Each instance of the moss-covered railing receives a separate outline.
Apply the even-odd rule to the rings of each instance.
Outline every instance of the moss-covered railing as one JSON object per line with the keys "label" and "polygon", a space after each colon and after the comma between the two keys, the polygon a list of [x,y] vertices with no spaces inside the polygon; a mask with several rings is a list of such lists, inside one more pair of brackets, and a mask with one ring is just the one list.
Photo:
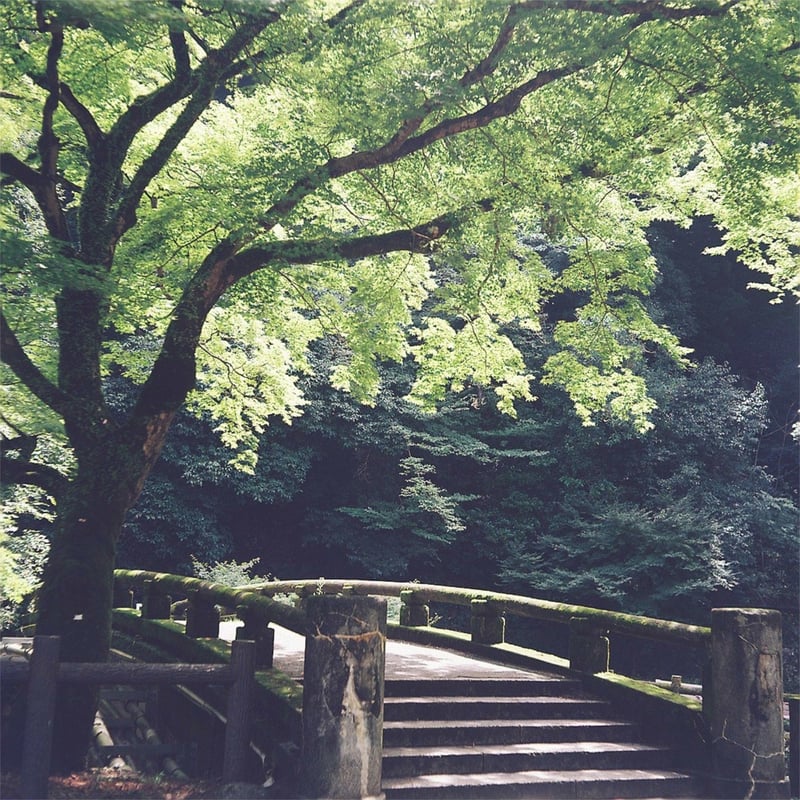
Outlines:
{"label": "moss-covered railing", "polygon": [[218,606],[234,610],[247,626],[274,623],[300,634],[306,634],[306,617],[301,611],[290,604],[279,602],[251,587],[232,587],[195,578],[140,570],[116,570],[114,587],[115,597],[115,607],[132,607],[132,592],[138,592],[142,605],[142,616],[147,619],[168,619],[171,614],[171,604],[182,599],[189,600],[187,615],[187,634],[196,636],[207,635],[200,633],[193,633],[193,629],[212,629],[214,625],[213,607]]}
{"label": "moss-covered railing", "polygon": [[674,643],[703,646],[710,642],[711,628],[587,607],[483,590],[449,587],[427,584],[378,581],[321,580],[315,581],[276,581],[259,585],[258,589],[265,596],[290,593],[305,595],[312,593],[335,594],[348,593],[399,597],[401,601],[401,625],[410,626],[428,625],[429,617],[423,609],[429,604],[435,602],[472,608],[473,614],[472,634],[474,639],[492,639],[491,626],[481,620],[509,615],[568,624],[573,620],[583,620],[586,624],[612,632]]}
{"label": "moss-covered railing", "polygon": [[[568,625],[570,634],[568,660],[541,654],[551,666],[567,667],[589,675],[609,671],[609,634],[619,634],[698,648],[707,648],[711,638],[711,628],[510,594],[418,583],[346,580],[274,581],[250,586],[230,587],[190,577],[134,570],[117,570],[115,586],[118,598],[117,605],[130,606],[130,591],[136,590],[141,598],[144,618],[169,618],[170,600],[188,599],[187,634],[191,636],[214,636],[219,617],[214,606],[222,606],[235,611],[246,624],[242,634],[263,643],[266,625],[274,623],[301,634],[307,633],[303,613],[291,604],[272,600],[277,595],[309,596],[343,594],[400,598],[400,625],[390,625],[390,635],[396,638],[420,641],[442,638],[447,632],[430,629],[430,603],[437,603],[465,607],[471,610],[469,642],[475,645],[491,646],[504,644],[506,617],[513,616]],[[464,636],[450,631],[453,644],[463,643]]]}
{"label": "moss-covered railing", "polygon": [[[131,591],[141,592],[143,618],[169,618],[171,601],[188,598],[186,632],[188,636],[217,636],[220,606],[233,610],[245,623],[236,636],[261,641],[271,663],[270,622],[307,636],[312,634],[304,612],[290,603],[274,601],[276,594],[305,598],[321,595],[399,597],[401,624],[388,626],[390,637],[446,646],[458,645],[486,656],[525,663],[533,651],[505,644],[505,624],[507,615],[568,625],[569,629],[569,659],[561,659],[538,652],[533,656],[554,666],[574,671],[621,700],[628,708],[638,704],[642,721],[651,727],[672,724],[672,741],[682,742],[687,755],[694,755],[694,767],[712,775],[713,792],[719,796],[751,796],[755,784],[761,797],[788,797],[788,782],[783,761],[783,692],[782,688],[780,614],[762,609],[714,609],[711,628],[510,594],[416,583],[346,580],[277,581],[243,587],[228,587],[194,578],[140,571],[116,570],[117,605],[131,606]],[[708,664],[704,677],[705,708],[699,701],[670,693],[667,689],[609,673],[609,633],[702,649]],[[470,634],[430,628],[430,603],[470,607]]]}
{"label": "moss-covered railing", "polygon": [[509,615],[568,624],[580,619],[583,629],[595,629],[655,640],[703,647],[710,642],[711,628],[510,594],[417,583],[348,580],[276,581],[243,587],[229,587],[195,578],[136,570],[115,570],[116,591],[138,590],[142,592],[145,616],[153,618],[152,606],[157,606],[167,596],[202,600],[259,617],[299,633],[305,633],[304,615],[289,604],[272,600],[275,595],[351,594],[401,598],[401,626],[416,627],[429,625],[428,604],[435,602],[471,608],[473,613],[472,634],[474,640],[489,644],[502,641],[501,626],[485,622]]}

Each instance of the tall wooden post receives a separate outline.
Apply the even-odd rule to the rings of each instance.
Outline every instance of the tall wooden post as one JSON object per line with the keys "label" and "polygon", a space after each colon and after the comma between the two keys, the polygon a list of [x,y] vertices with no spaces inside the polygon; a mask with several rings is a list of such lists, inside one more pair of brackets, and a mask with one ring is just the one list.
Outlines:
{"label": "tall wooden post", "polygon": [[229,690],[227,706],[227,722],[226,726],[223,762],[223,781],[231,783],[245,780],[250,736],[250,728],[255,662],[255,643],[247,640],[234,640],[232,644],[230,665],[233,673],[234,681]]}
{"label": "tall wooden post", "polygon": [[30,800],[39,800],[47,797],[52,747],[53,724],[56,700],[56,686],[59,663],[60,638],[56,636],[34,636],[28,686],[21,775],[21,796]]}

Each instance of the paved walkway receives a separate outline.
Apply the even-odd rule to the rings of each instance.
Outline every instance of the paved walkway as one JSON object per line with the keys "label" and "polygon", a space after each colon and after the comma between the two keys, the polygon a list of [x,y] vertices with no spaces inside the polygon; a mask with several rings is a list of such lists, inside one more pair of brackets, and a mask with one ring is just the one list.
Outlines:
{"label": "paved walkway", "polygon": [[[452,679],[467,678],[553,678],[552,674],[509,667],[480,660],[448,650],[402,642],[388,639],[386,651],[386,678],[396,680],[444,678]],[[305,637],[273,624],[275,631],[274,666],[294,678],[302,678],[305,641]],[[222,623],[220,630],[220,638],[233,639],[236,623]]]}

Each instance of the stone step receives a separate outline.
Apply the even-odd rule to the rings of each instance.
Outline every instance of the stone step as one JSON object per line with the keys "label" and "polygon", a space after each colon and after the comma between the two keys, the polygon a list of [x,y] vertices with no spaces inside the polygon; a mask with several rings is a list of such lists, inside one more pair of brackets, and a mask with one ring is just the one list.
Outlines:
{"label": "stone step", "polygon": [[462,696],[432,697],[386,697],[384,704],[384,719],[391,721],[397,720],[514,719],[583,719],[607,717],[612,713],[610,704],[602,700],[577,697],[561,697]]}
{"label": "stone step", "polygon": [[492,745],[442,745],[434,747],[389,747],[384,749],[383,762],[383,777],[398,777],[429,774],[545,770],[608,769],[667,769],[673,766],[673,754],[667,749],[643,744],[607,742],[568,742],[564,743],[531,743]]}
{"label": "stone step", "polygon": [[535,770],[508,772],[456,774],[432,774],[409,777],[384,778],[382,788],[388,800],[399,798],[417,798],[421,800],[436,800],[440,798],[456,798],[460,800],[487,800],[519,798],[591,798],[686,798],[700,796],[701,787],[692,777],[666,770],[623,769],[611,770],[584,769],[559,771]]}
{"label": "stone step", "polygon": [[609,719],[593,718],[589,719],[479,720],[384,720],[384,747],[422,747],[442,745],[531,743],[593,741],[635,741],[639,732],[638,726],[632,722]]}
{"label": "stone step", "polygon": [[579,681],[554,675],[538,678],[480,678],[458,679],[388,679],[385,684],[385,697],[415,697],[430,696],[434,697],[471,696],[556,696],[581,693],[581,685]]}
{"label": "stone step", "polygon": [[685,798],[701,796],[702,787],[692,777],[674,771],[675,755],[668,749],[640,743],[641,727],[629,721],[616,718],[612,704],[587,694],[580,681],[542,672],[525,675],[436,679],[401,678],[387,681],[385,689],[383,744],[383,787],[387,800],[406,797],[427,800],[442,798],[497,800],[527,798]]}

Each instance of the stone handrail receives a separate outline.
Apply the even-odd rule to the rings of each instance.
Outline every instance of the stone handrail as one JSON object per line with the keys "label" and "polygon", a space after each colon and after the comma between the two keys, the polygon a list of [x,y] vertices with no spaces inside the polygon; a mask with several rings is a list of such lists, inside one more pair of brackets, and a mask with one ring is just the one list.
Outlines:
{"label": "stone handrail", "polygon": [[588,607],[483,590],[449,587],[427,584],[378,581],[324,580],[315,581],[274,581],[248,587],[249,591],[258,590],[265,596],[284,593],[311,594],[338,594],[344,591],[360,595],[395,596],[414,604],[437,602],[468,607],[475,601],[484,601],[493,612],[568,624],[574,619],[584,619],[608,631],[639,637],[698,646],[705,646],[710,642],[711,628]]}
{"label": "stone handrail", "polygon": [[[307,634],[307,623],[305,614],[289,604],[278,602],[249,587],[230,587],[220,584],[195,578],[140,570],[118,570],[115,571],[115,592],[137,588],[145,593],[145,603],[150,598],[146,596],[151,593],[160,597],[172,596],[173,600],[188,598],[237,610],[242,618],[251,615],[265,624],[274,623],[300,634]],[[160,615],[168,617],[169,613]]]}
{"label": "stone handrail", "polygon": [[195,578],[141,570],[115,570],[116,585],[124,589],[136,587],[144,591],[146,581],[161,593],[179,597],[188,597],[195,593],[212,603],[230,608],[246,608],[263,617],[266,622],[273,622],[301,634],[306,634],[305,616],[293,606],[270,599],[277,594],[339,594],[344,593],[402,598],[406,603],[415,605],[436,602],[467,607],[480,600],[496,613],[568,624],[575,618],[584,619],[609,631],[638,637],[697,646],[705,646],[710,642],[711,628],[637,615],[478,589],[460,588],[410,582],[342,580],[310,580],[274,581],[245,586],[231,587]]}
{"label": "stone handrail", "polygon": [[[303,779],[313,797],[371,797],[380,794],[380,732],[382,724],[383,640],[386,634],[386,597],[401,598],[400,628],[408,631],[429,625],[429,602],[438,602],[471,608],[471,641],[479,646],[504,643],[506,614],[567,624],[570,628],[569,668],[596,680],[608,674],[609,632],[705,648],[710,663],[703,707],[707,737],[699,743],[711,759],[705,767],[713,796],[786,798],[790,791],[783,758],[783,696],[780,613],[771,610],[738,608],[711,610],[711,628],[508,594],[416,583],[340,580],[277,581],[238,587],[228,587],[194,578],[142,571],[116,570],[114,590],[121,605],[130,605],[132,586],[143,591],[143,616],[152,619],[169,618],[171,599],[188,598],[186,634],[191,637],[218,636],[220,606],[233,609],[246,624],[236,632],[268,649],[271,666],[271,622],[306,636],[306,665],[303,698],[303,748],[312,754]],[[344,715],[363,714],[365,719],[355,728],[371,731],[367,744],[357,736],[343,751],[341,744],[353,726],[343,726],[333,756],[323,744],[332,721],[319,718],[320,709],[341,708]],[[347,773],[340,756],[347,750],[347,759],[369,755],[362,765],[370,790],[318,783],[338,781]],[[370,680],[352,696],[373,698],[370,703],[349,704],[323,694],[333,686],[345,686],[357,674]],[[271,599],[276,593],[300,596],[300,608]],[[371,652],[369,669],[352,670],[353,663],[362,664],[366,642]],[[341,673],[336,680],[329,679],[336,669]]]}

